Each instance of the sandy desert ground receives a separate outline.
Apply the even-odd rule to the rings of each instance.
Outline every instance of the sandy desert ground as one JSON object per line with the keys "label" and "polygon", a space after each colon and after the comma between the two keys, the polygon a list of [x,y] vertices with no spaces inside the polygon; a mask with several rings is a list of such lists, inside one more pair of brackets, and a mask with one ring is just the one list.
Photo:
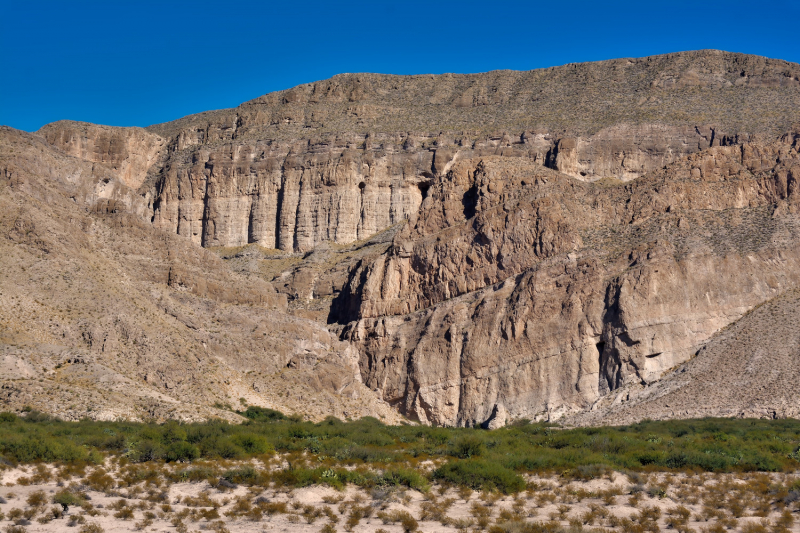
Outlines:
{"label": "sandy desert ground", "polygon": [[[85,533],[120,531],[152,531],[283,532],[287,533],[348,531],[357,533],[376,532],[508,532],[582,530],[640,533],[673,529],[681,533],[723,533],[728,530],[746,533],[800,532],[800,493],[789,490],[800,478],[795,474],[648,474],[608,472],[602,478],[583,481],[567,479],[556,475],[528,477],[528,490],[513,496],[433,485],[427,493],[396,487],[378,487],[368,490],[351,487],[341,491],[321,486],[291,489],[238,486],[223,482],[169,483],[156,476],[139,482],[119,481],[125,477],[125,470],[107,463],[105,473],[87,468],[83,474],[45,466],[7,468],[2,473],[0,492],[0,513],[4,532],[81,531]],[[65,490],[79,498],[66,512],[52,501]]]}

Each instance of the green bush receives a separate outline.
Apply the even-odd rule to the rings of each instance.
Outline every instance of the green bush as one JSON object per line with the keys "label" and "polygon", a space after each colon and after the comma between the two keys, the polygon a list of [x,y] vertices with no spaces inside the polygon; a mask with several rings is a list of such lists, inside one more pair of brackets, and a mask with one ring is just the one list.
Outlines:
{"label": "green bush", "polygon": [[460,486],[466,486],[476,490],[498,490],[506,494],[519,492],[525,488],[526,484],[522,477],[510,470],[496,463],[483,460],[465,460],[461,461],[448,462],[434,472],[434,478]]}
{"label": "green bush", "polygon": [[229,482],[237,484],[247,484],[252,485],[257,484],[260,478],[259,472],[250,466],[245,466],[238,468],[229,470],[224,473],[221,477]]}
{"label": "green bush", "polygon": [[[346,423],[331,417],[317,424],[258,408],[248,408],[248,422],[238,425],[221,422],[191,423],[66,422],[31,411],[25,416],[4,415],[0,428],[0,461],[11,464],[54,463],[83,465],[101,463],[106,456],[124,456],[136,464],[151,461],[185,461],[247,458],[275,451],[284,454],[306,454],[320,462],[319,468],[292,468],[274,474],[277,485],[300,486],[318,483],[340,488],[349,483],[365,487],[380,485],[402,485],[424,490],[430,481],[421,469],[407,468],[409,462],[451,457],[452,461],[436,471],[441,480],[476,487],[509,487],[500,473],[513,480],[516,472],[557,472],[585,480],[602,475],[605,468],[630,472],[659,470],[731,472],[770,471],[795,471],[800,452],[800,420],[746,420],[710,419],[671,421],[646,421],[628,426],[562,429],[542,424],[519,423],[494,431],[458,428],[435,428],[409,425],[387,426],[372,418]],[[176,470],[165,476],[186,481],[215,480],[222,474],[217,467],[201,464],[194,468]]]}
{"label": "green bush", "polygon": [[468,459],[469,458],[481,456],[485,451],[486,446],[483,438],[475,434],[468,434],[457,439],[451,448],[449,454],[455,457]]}
{"label": "green bush", "polygon": [[151,440],[145,440],[134,445],[127,455],[131,462],[138,463],[153,461],[160,459],[164,456],[164,450],[158,443]]}
{"label": "green bush", "polygon": [[187,462],[196,459],[200,456],[200,452],[197,447],[187,442],[178,441],[171,443],[164,454],[164,459],[168,462]]}
{"label": "green bush", "polygon": [[378,484],[384,485],[405,486],[421,492],[427,492],[430,486],[428,480],[417,471],[405,468],[394,468],[384,472],[378,480]]}
{"label": "green bush", "polygon": [[250,406],[244,411],[238,413],[252,421],[264,422],[282,420],[286,418],[284,414],[276,410],[254,406]]}
{"label": "green bush", "polygon": [[274,452],[274,449],[265,437],[259,435],[246,434],[242,435],[237,435],[232,438],[232,442],[243,450],[245,453],[253,455],[260,455]]}
{"label": "green bush", "polygon": [[73,493],[65,489],[58,492],[53,496],[52,501],[53,503],[61,505],[66,512],[69,506],[79,506],[83,502],[83,498],[80,497]]}

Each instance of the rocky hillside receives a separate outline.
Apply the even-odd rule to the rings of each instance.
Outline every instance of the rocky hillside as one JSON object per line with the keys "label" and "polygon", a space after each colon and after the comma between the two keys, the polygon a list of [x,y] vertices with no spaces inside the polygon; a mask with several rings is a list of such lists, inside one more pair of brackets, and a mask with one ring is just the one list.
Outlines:
{"label": "rocky hillside", "polygon": [[577,414],[569,418],[570,423],[583,425],[604,424],[618,424],[645,419],[699,418],[709,416],[760,418],[800,418],[800,390],[796,385],[800,379],[800,365],[797,357],[800,350],[800,294],[797,289],[791,289],[755,308],[738,321],[726,327],[700,350],[690,361],[665,374],[662,380],[651,383],[633,383],[605,397],[590,411]]}
{"label": "rocky hillside", "polygon": [[125,184],[126,171],[101,164],[91,164],[54,149],[41,137],[3,127],[0,131],[0,401],[5,409],[35,408],[68,419],[204,419],[215,416],[236,420],[229,408],[243,409],[242,403],[270,407],[319,419],[331,414],[344,418],[371,415],[393,421],[399,418],[361,384],[355,348],[339,341],[319,324],[286,314],[286,299],[260,278],[235,275],[217,256],[176,235],[166,234],[138,216],[145,201]]}
{"label": "rocky hillside", "polygon": [[[800,175],[800,64],[712,50],[514,72],[502,71],[471,75],[403,76],[348,74],[260,97],[233,109],[213,111],[146,128],[114,128],[74,122],[52,123],[33,136],[5,130],[5,136],[30,147],[4,155],[40,187],[65,187],[63,215],[47,204],[40,212],[64,234],[76,231],[66,213],[88,209],[92,222],[109,228],[97,245],[118,270],[136,279],[153,310],[152,342],[125,347],[127,367],[112,367],[121,376],[154,379],[156,389],[211,405],[251,393],[253,403],[301,410],[315,394],[276,395],[273,389],[298,381],[329,392],[316,413],[335,412],[388,414],[387,404],[412,420],[441,425],[501,425],[514,418],[556,418],[597,412],[591,423],[602,422],[608,400],[633,387],[647,387],[687,360],[700,361],[719,332],[762,303],[795,288],[800,281],[797,180]],[[101,328],[89,338],[120,338],[114,321],[145,305],[103,310],[105,284],[94,292],[81,290],[86,312],[62,345],[90,347],[81,328]],[[225,363],[234,377],[198,370],[208,388],[191,385],[178,348],[184,343]],[[172,319],[182,324],[178,340],[159,337]],[[12,363],[21,368],[33,355],[9,349]],[[18,273],[21,293],[34,295],[25,274]],[[33,387],[41,373],[33,362],[26,383]],[[119,290],[118,276],[107,276],[108,291]],[[326,390],[314,380],[340,375]],[[141,362],[149,357],[160,362],[160,373]],[[259,383],[255,378],[266,373],[277,378]]]}
{"label": "rocky hillside", "polygon": [[797,219],[800,132],[773,143],[711,148],[627,184],[582,182],[523,160],[484,158],[460,162],[426,198],[416,223],[407,225],[395,236],[393,246],[374,261],[360,263],[332,307],[333,318],[348,324],[342,336],[359,346],[364,382],[410,417],[442,425],[475,425],[506,416],[542,419],[592,408],[597,401],[626,384],[658,380],[663,372],[691,358],[714,334],[754,307],[800,282],[800,226]]}

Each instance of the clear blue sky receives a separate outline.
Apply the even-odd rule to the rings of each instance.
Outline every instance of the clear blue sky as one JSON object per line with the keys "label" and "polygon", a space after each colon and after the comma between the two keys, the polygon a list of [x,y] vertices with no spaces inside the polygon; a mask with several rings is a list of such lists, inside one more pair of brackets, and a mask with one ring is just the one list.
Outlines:
{"label": "clear blue sky", "polygon": [[176,1],[0,0],[0,123],[31,132],[54,120],[69,119],[124,126],[146,126],[206,110],[233,106],[262,94],[346,72],[414,73],[477,72],[499,69],[526,70],[569,63],[709,48],[756,54],[800,62],[798,35],[800,0],[700,2],[696,1],[637,2],[435,1],[315,1]]}

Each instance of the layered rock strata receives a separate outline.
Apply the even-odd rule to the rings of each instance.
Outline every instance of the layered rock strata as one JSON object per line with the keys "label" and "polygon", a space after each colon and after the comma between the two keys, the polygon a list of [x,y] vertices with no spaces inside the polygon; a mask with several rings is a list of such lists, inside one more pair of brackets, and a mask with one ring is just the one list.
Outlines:
{"label": "layered rock strata", "polygon": [[[141,130],[62,122],[44,127],[40,133],[59,150],[96,164],[79,170],[93,179],[66,178],[72,195],[101,216],[134,213],[143,227],[152,225],[186,244],[217,248],[249,280],[268,279],[290,298],[294,317],[326,318],[343,341],[339,368],[358,357],[362,381],[407,416],[430,424],[499,426],[514,417],[549,418],[592,408],[632,384],[648,384],[696,353],[716,332],[762,302],[797,284],[797,134],[781,135],[800,122],[800,65],[713,50],[516,72],[502,71],[471,75],[407,76],[348,74],[259,97],[236,108],[203,113]],[[221,301],[226,287],[173,260],[165,282],[174,289]],[[306,355],[277,358],[291,369],[315,368],[327,339]]]}
{"label": "layered rock strata", "polygon": [[775,143],[712,148],[629,184],[587,184],[525,162],[490,158],[460,162],[431,192],[415,222],[399,232],[389,252],[357,269],[333,309],[336,320],[352,320],[343,336],[359,346],[365,383],[406,414],[429,424],[472,425],[487,422],[499,405],[512,417],[547,418],[589,408],[601,397],[626,384],[654,381],[666,370],[692,357],[709,338],[748,310],[800,282],[800,237],[797,214],[800,160],[796,133]]}
{"label": "layered rock strata", "polygon": [[638,59],[625,59],[520,72],[503,71],[471,75],[411,76],[348,74],[259,97],[234,109],[202,113],[148,129],[168,140],[167,157],[152,195],[153,222],[160,228],[183,235],[204,246],[239,246],[250,243],[288,251],[306,251],[323,242],[347,243],[365,238],[416,213],[433,178],[444,175],[455,160],[492,155],[522,157],[588,182],[611,177],[628,181],[709,147],[739,144],[758,138],[772,138],[800,120],[800,66],[791,63],[725,52],[700,51]]}
{"label": "layered rock strata", "polygon": [[[196,420],[215,418],[242,420],[232,409],[254,404],[319,420],[332,414],[341,418],[371,415],[396,422],[400,417],[361,384],[357,351],[317,322],[288,314],[286,298],[258,276],[233,273],[217,255],[177,235],[162,232],[136,213],[144,200],[123,184],[112,167],[80,160],[53,148],[38,136],[0,126],[0,409],[20,411],[27,406],[67,419]],[[98,195],[98,191],[116,191],[112,197]],[[128,210],[124,199],[134,198]]]}

